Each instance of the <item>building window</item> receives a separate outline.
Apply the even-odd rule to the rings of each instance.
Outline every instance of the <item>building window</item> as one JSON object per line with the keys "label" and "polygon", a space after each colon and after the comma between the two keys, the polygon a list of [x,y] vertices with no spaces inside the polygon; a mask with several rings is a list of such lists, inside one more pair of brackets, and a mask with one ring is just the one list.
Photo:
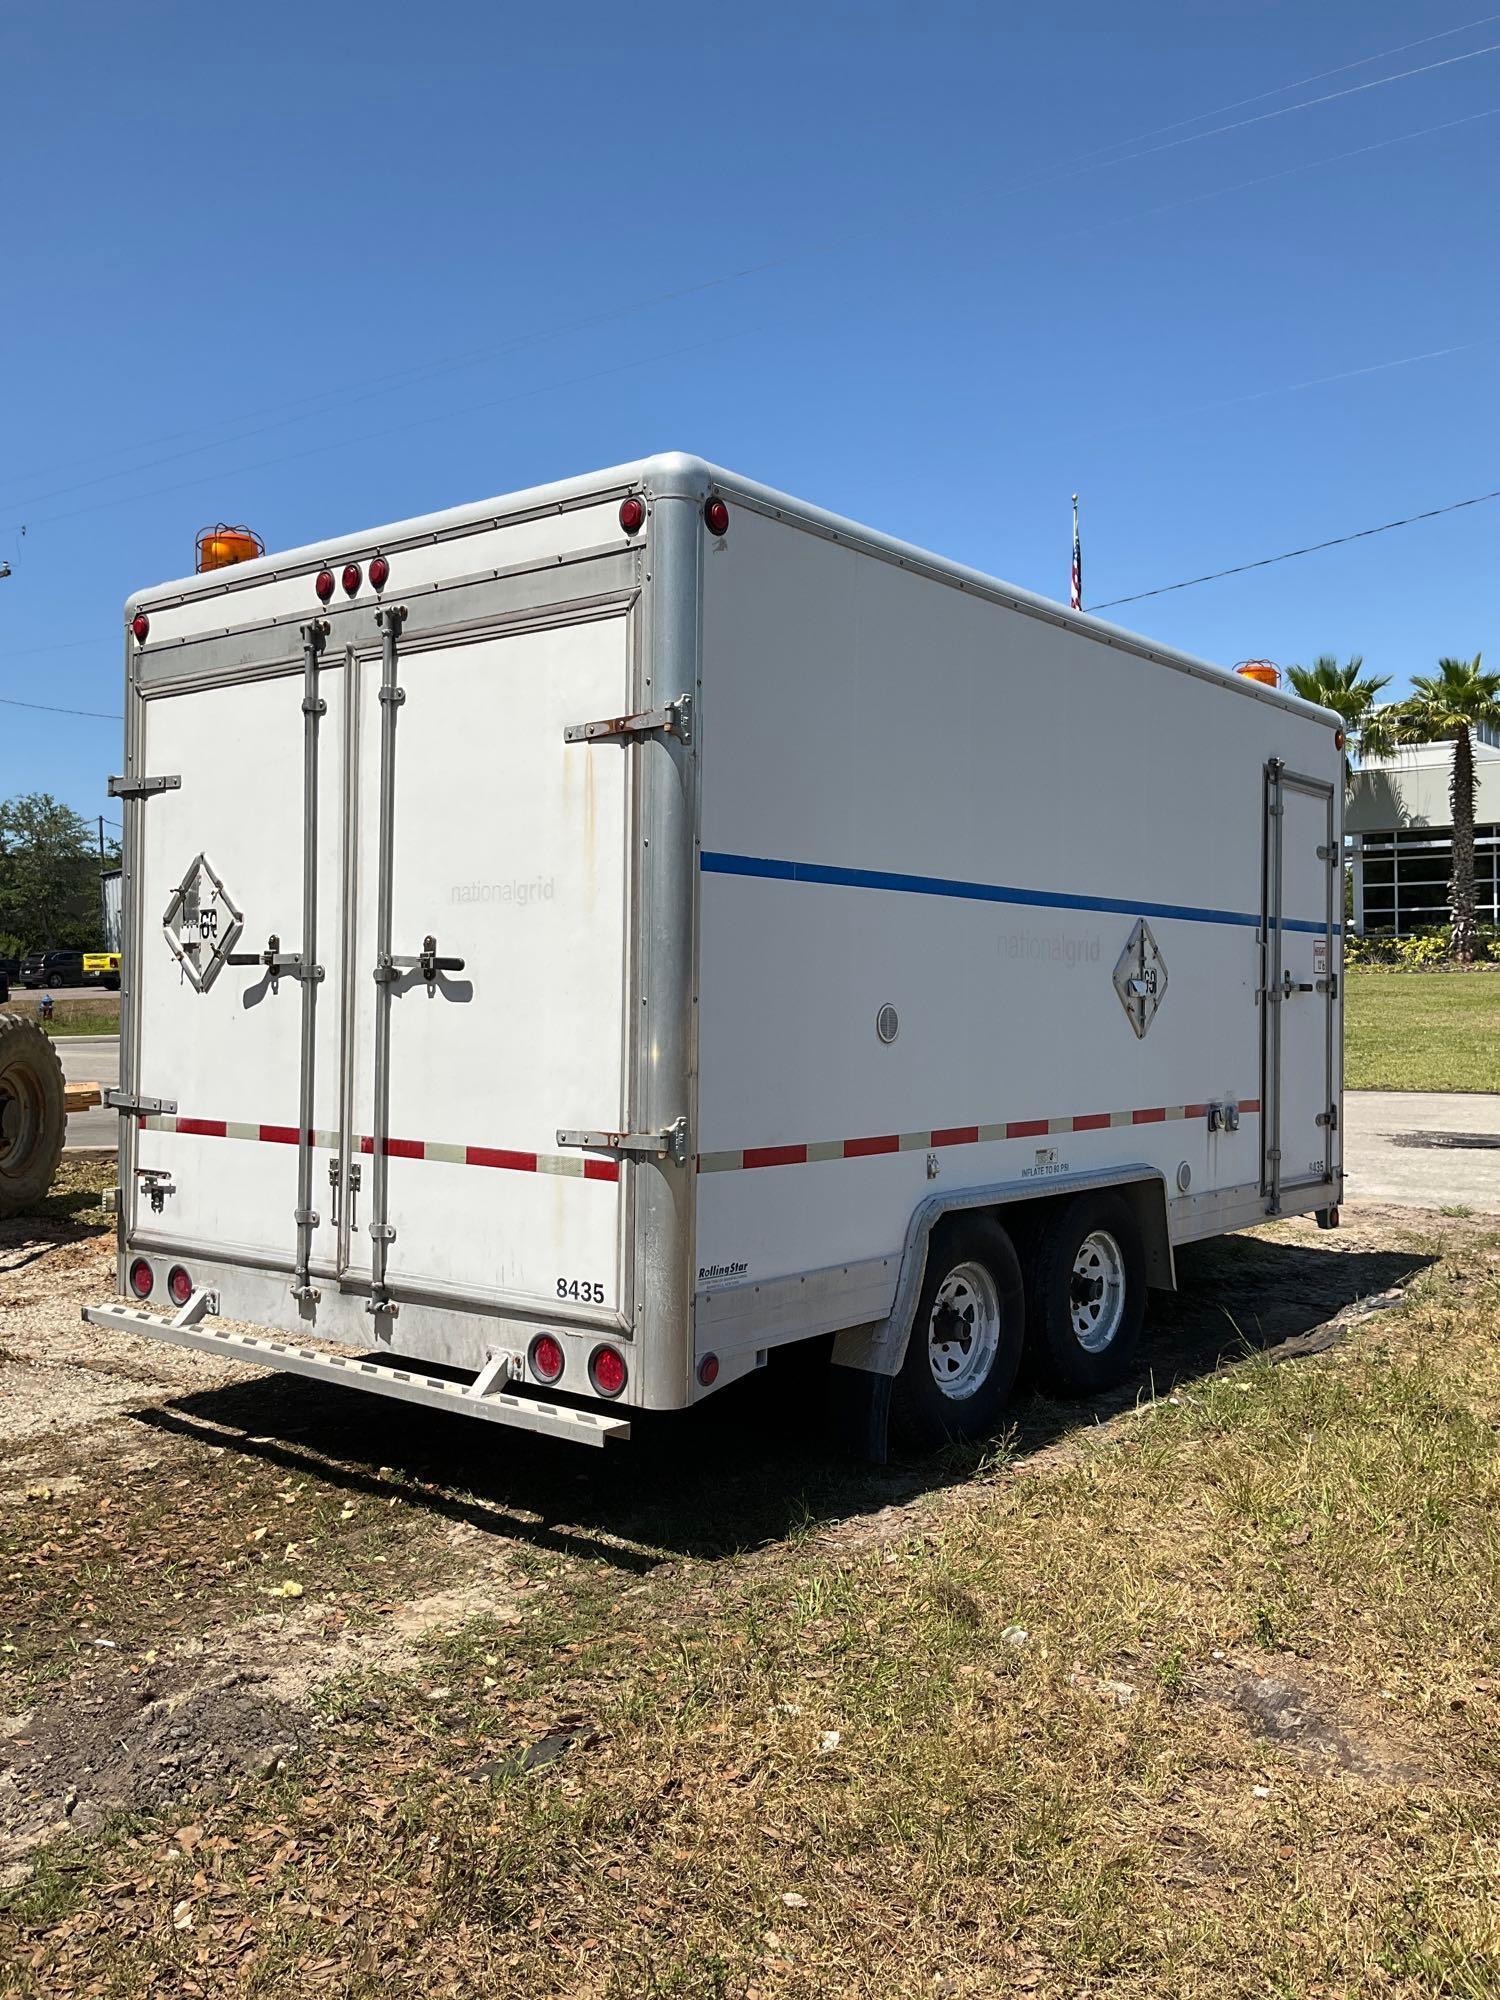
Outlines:
{"label": "building window", "polygon": [[[1448,891],[1452,872],[1451,829],[1412,827],[1364,834],[1360,850],[1363,890],[1363,922],[1365,934],[1384,933],[1405,936],[1448,924],[1451,916]],[[1475,915],[1481,923],[1500,923],[1500,825],[1476,827],[1475,848]]]}

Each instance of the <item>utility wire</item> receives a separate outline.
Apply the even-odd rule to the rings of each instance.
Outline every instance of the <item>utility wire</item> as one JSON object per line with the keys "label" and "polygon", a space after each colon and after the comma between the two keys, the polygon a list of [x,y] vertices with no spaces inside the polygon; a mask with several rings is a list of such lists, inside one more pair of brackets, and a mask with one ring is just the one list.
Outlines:
{"label": "utility wire", "polygon": [[[816,258],[862,240],[879,239],[881,230],[852,231],[765,260],[645,297],[629,304],[514,337],[506,342],[471,350],[426,364],[414,364],[368,380],[366,386],[318,392],[245,414],[272,417],[269,423],[220,435],[153,460],[135,461],[122,469],[0,504],[0,512],[8,513],[99,484],[133,476],[153,466],[215,450],[300,420],[309,406],[337,400],[342,408],[392,387],[409,388],[436,375],[468,367],[575,332],[584,331],[645,311]],[[1081,158],[1057,176],[1032,176],[999,191],[998,200],[1092,171],[1099,165],[1121,166],[1154,153],[1189,144],[1271,118],[1275,118],[1500,50],[1500,43],[1424,65],[1235,122],[1105,161],[1101,156],[1141,144],[1146,139],[1306,85],[1500,19],[1500,15],[1491,15],[1338,67],[1133,137],[1116,141]],[[160,437],[139,448],[148,449],[192,435],[189,430]],[[70,463],[89,464],[88,457]]]}
{"label": "utility wire", "polygon": [[1111,167],[1130,164],[1157,154],[1333,102],[1382,87],[1387,84],[1426,74],[1500,51],[1500,41],[1471,51],[1405,70],[1243,119],[1126,154],[1108,163]]}
{"label": "utility wire", "polygon": [[1092,604],[1084,608],[1091,613],[1160,596],[1330,549],[1464,509],[1500,499],[1500,488],[1490,492],[1295,549],[1152,589]]}
{"label": "utility wire", "polygon": [[120,722],[124,719],[120,714],[87,710],[30,702],[10,697],[0,696],[0,703],[29,710]]}
{"label": "utility wire", "polygon": [[1451,130],[1500,115],[1500,107],[1489,108],[1293,165],[1242,181],[1205,190],[1145,208],[1107,217],[1064,233],[1058,240],[1065,242],[1077,237],[1088,237],[1116,230],[1123,224],[1140,221],[1261,186]]}
{"label": "utility wire", "polygon": [[1223,116],[1293,90],[1307,88],[1316,83],[1441,40],[1492,24],[1500,19],[1500,13],[1493,13],[1456,27],[1382,50],[1370,55],[1293,81],[1138,134],[1132,139],[1115,141],[1078,156],[1080,163],[1097,160],[1124,147],[1173,133],[1210,117]]}

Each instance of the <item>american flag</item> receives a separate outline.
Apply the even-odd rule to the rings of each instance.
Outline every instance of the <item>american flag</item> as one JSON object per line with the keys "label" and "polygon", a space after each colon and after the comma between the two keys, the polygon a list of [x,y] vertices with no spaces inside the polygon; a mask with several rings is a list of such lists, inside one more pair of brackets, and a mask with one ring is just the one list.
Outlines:
{"label": "american flag", "polygon": [[1073,537],[1070,600],[1071,609],[1078,610],[1082,609],[1082,565],[1078,510],[1078,495],[1072,496],[1073,516]]}

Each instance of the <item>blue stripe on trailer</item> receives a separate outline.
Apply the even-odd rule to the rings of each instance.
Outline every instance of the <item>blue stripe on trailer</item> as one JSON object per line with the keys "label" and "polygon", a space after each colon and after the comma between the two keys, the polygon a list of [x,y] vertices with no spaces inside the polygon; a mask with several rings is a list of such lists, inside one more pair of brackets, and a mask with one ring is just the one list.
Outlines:
{"label": "blue stripe on trailer", "polygon": [[[1258,914],[1193,906],[1139,902],[1118,898],[1096,897],[952,879],[706,851],[701,856],[702,871],[708,873],[888,891],[982,902],[1110,913],[1258,928],[1262,920]],[[1284,929],[1322,935],[1325,926],[1317,921],[1285,919]]]}

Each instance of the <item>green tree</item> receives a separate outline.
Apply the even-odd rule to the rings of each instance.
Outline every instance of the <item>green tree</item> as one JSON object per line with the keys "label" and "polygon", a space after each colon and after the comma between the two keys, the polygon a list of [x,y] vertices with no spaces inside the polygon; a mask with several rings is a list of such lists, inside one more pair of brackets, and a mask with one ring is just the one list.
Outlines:
{"label": "green tree", "polygon": [[1398,741],[1415,744],[1451,740],[1454,746],[1450,786],[1452,821],[1452,876],[1449,889],[1453,956],[1463,964],[1473,961],[1476,943],[1474,896],[1474,825],[1477,782],[1473,756],[1473,731],[1482,728],[1500,728],[1500,673],[1483,670],[1479,653],[1471,661],[1441,657],[1436,675],[1412,677],[1412,695],[1393,706],[1392,719]]}
{"label": "green tree", "polygon": [[46,793],[33,793],[0,802],[0,931],[16,951],[61,946],[90,949],[100,943],[101,919],[98,857],[91,827],[79,814]]}
{"label": "green tree", "polygon": [[1343,721],[1346,741],[1346,783],[1352,778],[1351,760],[1361,754],[1382,755],[1390,746],[1390,731],[1385,721],[1388,711],[1376,707],[1377,696],[1388,684],[1389,677],[1364,674],[1362,655],[1354,655],[1342,666],[1333,655],[1319,655],[1310,666],[1292,665],[1287,668],[1288,681],[1300,697],[1336,712]]}

